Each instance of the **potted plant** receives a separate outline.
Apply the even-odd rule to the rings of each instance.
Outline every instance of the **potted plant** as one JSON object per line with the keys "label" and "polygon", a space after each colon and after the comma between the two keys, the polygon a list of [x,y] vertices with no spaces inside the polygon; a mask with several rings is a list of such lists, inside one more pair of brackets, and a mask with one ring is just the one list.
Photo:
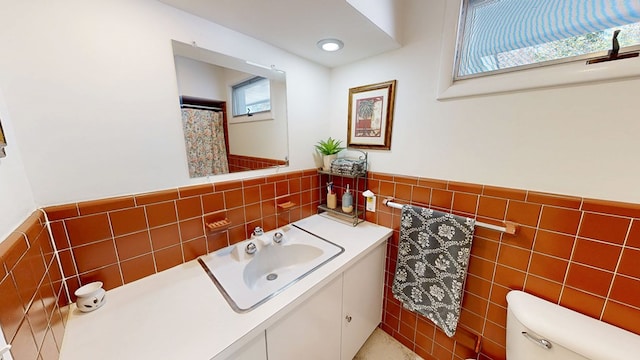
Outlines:
{"label": "potted plant", "polygon": [[323,155],[323,170],[327,171],[331,171],[331,162],[337,157],[337,153],[346,148],[340,146],[342,142],[341,140],[332,139],[330,136],[327,140],[322,140],[317,143],[315,147],[318,152]]}

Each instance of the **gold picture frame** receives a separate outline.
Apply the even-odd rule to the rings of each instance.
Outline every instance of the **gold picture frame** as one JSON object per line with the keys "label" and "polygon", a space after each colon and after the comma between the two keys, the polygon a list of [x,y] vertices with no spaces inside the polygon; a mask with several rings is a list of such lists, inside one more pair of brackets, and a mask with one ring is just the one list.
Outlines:
{"label": "gold picture frame", "polygon": [[385,150],[390,150],[394,108],[396,80],[362,86],[349,89],[348,122],[348,127],[347,146],[357,148]]}

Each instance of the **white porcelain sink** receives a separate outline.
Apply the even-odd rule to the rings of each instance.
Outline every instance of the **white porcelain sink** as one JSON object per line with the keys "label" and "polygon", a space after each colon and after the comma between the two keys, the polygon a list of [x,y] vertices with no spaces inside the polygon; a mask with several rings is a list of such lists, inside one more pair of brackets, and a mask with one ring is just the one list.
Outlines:
{"label": "white porcelain sink", "polygon": [[[240,313],[250,311],[342,253],[344,249],[339,246],[299,228],[294,225],[289,225],[284,227],[222,249],[210,254],[201,256],[198,260],[233,309]],[[245,249],[250,242],[256,246],[257,251],[251,255],[246,253]],[[276,233],[283,233],[283,241],[279,244],[274,242],[273,238]]]}

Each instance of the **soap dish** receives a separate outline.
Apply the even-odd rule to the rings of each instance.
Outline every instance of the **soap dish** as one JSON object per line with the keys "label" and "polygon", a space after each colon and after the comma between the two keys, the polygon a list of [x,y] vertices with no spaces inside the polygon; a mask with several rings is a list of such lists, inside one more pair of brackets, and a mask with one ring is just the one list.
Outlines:
{"label": "soap dish", "polygon": [[230,222],[227,218],[220,220],[205,224],[210,231],[219,231],[227,229],[231,224],[231,220]]}

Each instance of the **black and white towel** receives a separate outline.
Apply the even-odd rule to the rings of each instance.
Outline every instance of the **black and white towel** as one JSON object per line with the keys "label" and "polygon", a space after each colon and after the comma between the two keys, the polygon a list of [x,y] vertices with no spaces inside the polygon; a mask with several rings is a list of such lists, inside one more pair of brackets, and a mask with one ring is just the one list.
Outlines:
{"label": "black and white towel", "polygon": [[408,309],[421,314],[430,319],[450,337],[454,335],[460,315],[464,283],[466,278],[475,221],[476,220],[434,210],[408,205],[402,207],[400,235],[397,266],[392,288],[393,295]]}

